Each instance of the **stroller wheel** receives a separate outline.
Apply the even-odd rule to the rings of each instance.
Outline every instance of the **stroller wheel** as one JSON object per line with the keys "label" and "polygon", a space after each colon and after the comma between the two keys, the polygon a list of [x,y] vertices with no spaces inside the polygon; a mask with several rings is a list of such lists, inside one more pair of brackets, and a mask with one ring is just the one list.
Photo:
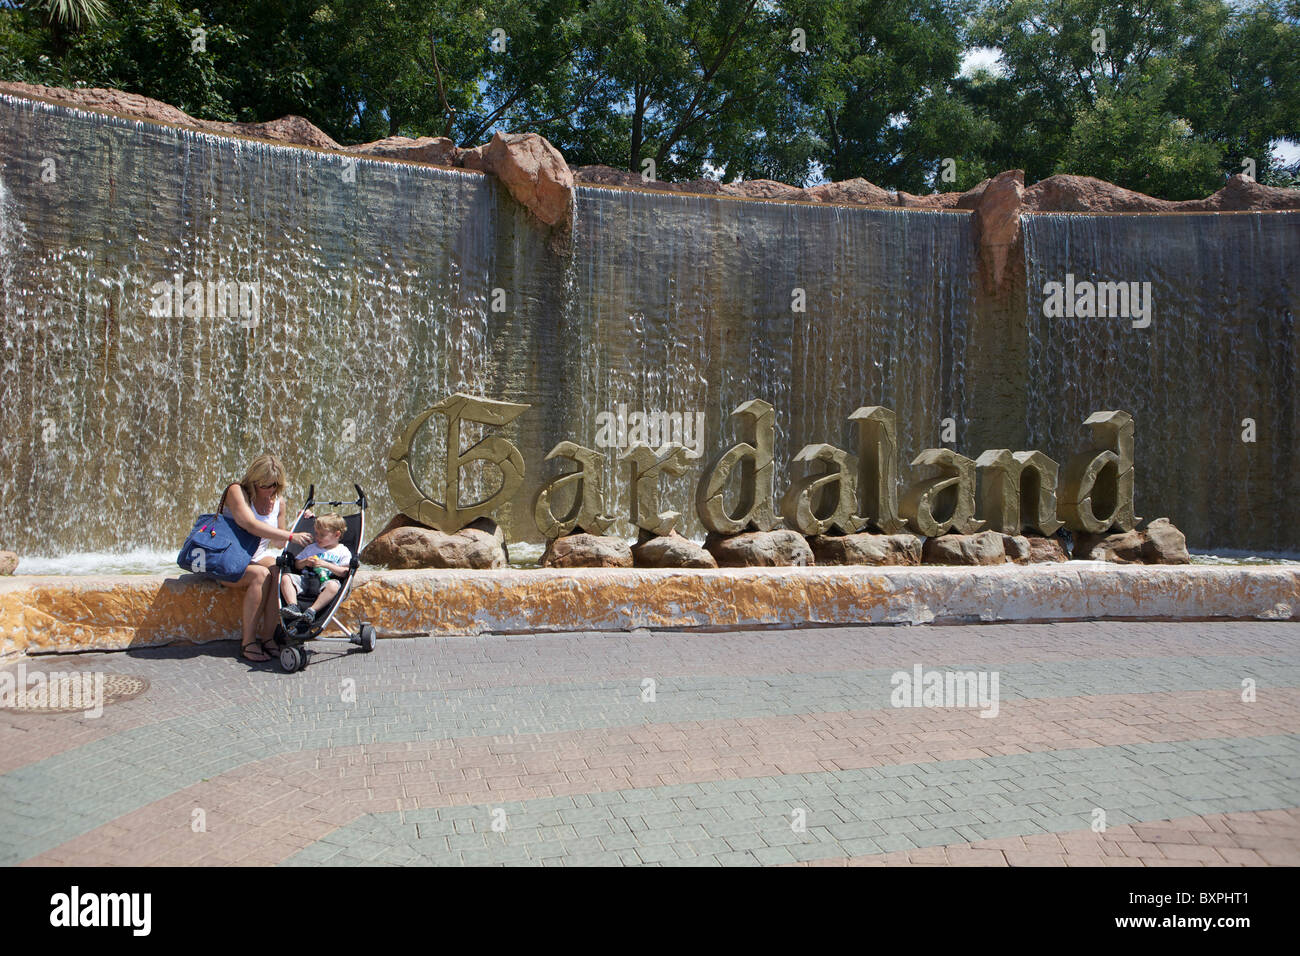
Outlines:
{"label": "stroller wheel", "polygon": [[306,661],[305,653],[298,647],[290,645],[282,649],[280,655],[280,663],[282,668],[285,672],[292,673],[302,669],[305,665]]}
{"label": "stroller wheel", "polygon": [[359,643],[364,652],[368,653],[374,651],[376,644],[376,635],[375,628],[367,622],[362,624],[359,630]]}

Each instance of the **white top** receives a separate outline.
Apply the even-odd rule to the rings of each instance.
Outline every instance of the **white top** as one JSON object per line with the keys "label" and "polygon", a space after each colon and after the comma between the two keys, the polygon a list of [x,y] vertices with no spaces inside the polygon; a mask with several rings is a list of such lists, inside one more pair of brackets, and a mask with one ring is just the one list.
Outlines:
{"label": "white top", "polygon": [[[259,520],[278,528],[278,519],[282,506],[282,499],[277,495],[268,515],[257,511],[256,506],[250,503],[250,508]],[[258,546],[251,560],[255,562],[267,553],[268,549],[267,539],[259,537]],[[234,519],[229,506],[225,505],[222,510],[222,515]]]}
{"label": "white top", "polygon": [[327,551],[323,549],[314,542],[301,551],[294,560],[298,561],[318,555],[331,564],[347,566],[351,559],[351,551],[340,542]]}

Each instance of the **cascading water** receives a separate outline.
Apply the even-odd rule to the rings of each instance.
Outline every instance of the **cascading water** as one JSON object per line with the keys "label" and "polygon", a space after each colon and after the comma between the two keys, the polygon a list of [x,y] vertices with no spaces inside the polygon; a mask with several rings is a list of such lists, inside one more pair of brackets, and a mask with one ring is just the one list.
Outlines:
{"label": "cascading water", "polygon": [[[382,493],[383,454],[397,423],[425,407],[429,397],[458,390],[490,391],[486,300],[496,217],[496,186],[482,176],[390,163],[347,164],[337,155],[206,135],[5,98],[3,169],[23,225],[4,287],[5,354],[0,399],[7,410],[0,447],[5,543],[29,554],[168,546],[196,511],[212,509],[223,481],[238,478],[250,457],[270,447],[291,463],[293,491],[315,480],[327,494],[349,492],[353,480]],[[179,313],[160,315],[158,290],[176,282],[243,282],[256,291],[256,309],[213,315],[214,297],[184,298]]]}
{"label": "cascading water", "polygon": [[[1196,546],[1293,551],[1300,547],[1297,424],[1300,419],[1300,339],[1295,328],[1300,296],[1294,268],[1300,260],[1300,215],[1267,213],[1106,215],[1036,214],[1023,217],[1028,308],[1028,442],[1062,463],[1087,440],[1082,421],[1097,409],[1125,408],[1136,417],[1137,511],[1146,517],[1170,516]],[[1065,281],[1068,273],[1077,282],[1150,282],[1150,325],[1141,329],[1126,317],[1045,317],[1046,284]]]}
{"label": "cascading water", "polygon": [[[791,476],[788,461],[805,443],[825,441],[854,448],[847,416],[861,404],[884,404],[898,411],[902,452],[909,455],[939,441],[942,417],[964,418],[962,367],[951,359],[950,343],[962,340],[971,304],[969,223],[964,216],[781,203],[747,202],[596,187],[579,187],[575,257],[580,271],[572,303],[580,328],[593,330],[576,432],[595,437],[597,415],[615,416],[620,409],[704,414],[701,464],[733,442],[729,413],[748,399],[760,398],[776,406],[778,496]],[[692,512],[698,466],[682,477],[664,479],[664,504],[687,515],[686,532],[703,534]],[[627,465],[606,472],[606,499],[626,515]]]}
{"label": "cascading water", "polygon": [[[1297,287],[1289,272],[1300,251],[1300,218],[1293,214],[1092,216],[1035,214],[1024,217],[1028,317],[1008,300],[977,300],[972,221],[963,213],[751,201],[581,185],[571,236],[551,239],[489,176],[208,135],[0,95],[0,294],[5,346],[0,382],[0,544],[28,557],[170,548],[257,452],[274,449],[289,467],[292,493],[314,480],[325,494],[346,493],[355,480],[371,492],[375,529],[393,512],[383,477],[387,446],[406,420],[457,390],[534,406],[504,431],[524,455],[528,476],[516,497],[495,513],[512,542],[537,542],[531,494],[560,468],[544,454],[565,438],[606,451],[605,504],[619,519],[611,532],[630,537],[624,441],[632,412],[676,413],[690,423],[681,437],[701,453],[685,476],[665,480],[661,506],[682,512],[681,531],[700,537],[692,496],[702,463],[734,442],[729,412],[752,397],[773,403],[777,417],[777,496],[794,476],[789,459],[807,442],[854,443],[846,416],[861,404],[883,404],[898,412],[902,467],[922,448],[939,445],[951,417],[962,453],[978,455],[971,441],[1041,449],[1062,463],[1087,440],[1081,421],[1095,409],[1126,408],[1138,419],[1138,511],[1172,516],[1195,546],[1296,549]],[[1135,330],[1129,320],[1043,316],[1043,287],[1071,273],[1079,280],[1152,282],[1152,326]],[[412,464],[428,492],[441,500],[442,418],[418,438]],[[256,315],[220,314],[220,297],[188,296],[185,283],[243,283],[256,292]],[[469,467],[461,484],[466,504],[497,487],[496,469]],[[1244,418],[1255,420],[1258,442],[1241,441]],[[463,448],[485,431],[466,427]]]}
{"label": "cascading water", "polygon": [[[791,476],[787,461],[807,441],[850,442],[847,414],[861,404],[885,404],[898,411],[903,455],[938,442],[943,417],[965,420],[962,354],[974,263],[968,215],[843,208],[579,187],[570,249],[557,251],[490,177],[219,137],[1,96],[0,172],[13,194],[5,241],[15,246],[4,287],[5,331],[0,478],[5,546],[30,554],[169,548],[255,453],[274,448],[291,471],[291,491],[312,482],[345,492],[357,480],[373,495],[372,523],[392,513],[382,473],[388,444],[406,421],[433,401],[459,390],[534,406],[505,432],[521,448],[529,474],[517,497],[496,513],[511,541],[538,541],[529,506],[536,486],[559,470],[543,456],[564,438],[596,447],[601,411],[704,413],[704,436],[692,435],[705,461],[734,440],[727,417],[742,401],[761,397],[777,407],[778,496]],[[256,283],[258,316],[213,316],[204,300],[193,314],[155,316],[159,292],[179,281]],[[607,447],[606,506],[621,517],[612,532],[631,536],[621,447]],[[699,459],[685,477],[665,481],[663,506],[683,512],[683,533],[702,535],[692,504]],[[417,473],[435,499],[442,491],[431,453],[443,444],[440,420],[418,442]],[[470,470],[463,502],[495,488],[495,470]],[[53,157],[56,179],[41,182],[42,161]]]}

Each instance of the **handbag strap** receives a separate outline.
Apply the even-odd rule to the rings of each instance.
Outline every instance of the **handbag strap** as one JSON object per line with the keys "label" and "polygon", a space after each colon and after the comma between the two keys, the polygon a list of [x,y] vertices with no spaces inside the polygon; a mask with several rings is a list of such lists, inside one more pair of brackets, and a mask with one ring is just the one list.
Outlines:
{"label": "handbag strap", "polygon": [[230,486],[228,485],[223,491],[217,509],[215,513],[217,517],[221,517],[225,502]]}

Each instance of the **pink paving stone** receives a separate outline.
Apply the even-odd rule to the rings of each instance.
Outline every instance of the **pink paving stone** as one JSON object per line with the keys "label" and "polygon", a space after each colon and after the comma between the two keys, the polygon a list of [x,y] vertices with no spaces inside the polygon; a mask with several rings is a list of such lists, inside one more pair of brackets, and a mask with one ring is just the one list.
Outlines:
{"label": "pink paving stone", "polygon": [[907,851],[907,858],[910,863],[917,864],[943,864],[947,862],[947,856],[943,847],[931,847]]}
{"label": "pink paving stone", "polygon": [[969,845],[973,848],[983,849],[1023,851],[1027,848],[1023,837],[1004,837],[973,842]]}
{"label": "pink paving stone", "polygon": [[1180,828],[1150,824],[1136,824],[1133,831],[1142,838],[1144,842],[1162,844],[1196,844],[1196,840],[1192,833]]}
{"label": "pink paving stone", "polygon": [[1006,850],[1005,855],[1010,866],[1065,866],[1065,858],[1063,854],[1024,850],[1026,851]]}
{"label": "pink paving stone", "polygon": [[1198,844],[1203,846],[1224,847],[1231,847],[1237,845],[1235,839],[1231,834],[1220,832],[1211,831],[1209,832],[1196,832],[1192,834]]}
{"label": "pink paving stone", "polygon": [[1288,844],[1295,846],[1294,841],[1284,839],[1276,830],[1269,833],[1234,834],[1237,846],[1256,850],[1269,849],[1280,849]]}
{"label": "pink paving stone", "polygon": [[1255,811],[1255,815],[1264,822],[1275,823],[1286,825],[1294,825],[1300,822],[1300,811],[1285,809],[1273,810]]}
{"label": "pink paving stone", "polygon": [[1283,846],[1271,848],[1260,848],[1256,851],[1265,863],[1274,866],[1286,866],[1291,867],[1300,866],[1300,849]]}
{"label": "pink paving stone", "polygon": [[1164,859],[1165,857],[1159,845],[1151,843],[1124,843],[1119,845],[1123,848],[1126,856],[1138,858],[1145,860]]}
{"label": "pink paving stone", "polygon": [[1005,855],[1001,850],[988,850],[959,845],[950,845],[945,848],[949,864],[955,866],[993,866],[1004,867],[1008,865]]}
{"label": "pink paving stone", "polygon": [[1213,847],[1178,843],[1161,844],[1165,857],[1172,860],[1195,860],[1210,864],[1220,864],[1225,860]]}
{"label": "pink paving stone", "polygon": [[1030,850],[1045,850],[1051,852],[1060,852],[1063,848],[1063,843],[1059,836],[1053,832],[1044,834],[1029,834],[1020,838],[1023,842],[1025,847]]}

